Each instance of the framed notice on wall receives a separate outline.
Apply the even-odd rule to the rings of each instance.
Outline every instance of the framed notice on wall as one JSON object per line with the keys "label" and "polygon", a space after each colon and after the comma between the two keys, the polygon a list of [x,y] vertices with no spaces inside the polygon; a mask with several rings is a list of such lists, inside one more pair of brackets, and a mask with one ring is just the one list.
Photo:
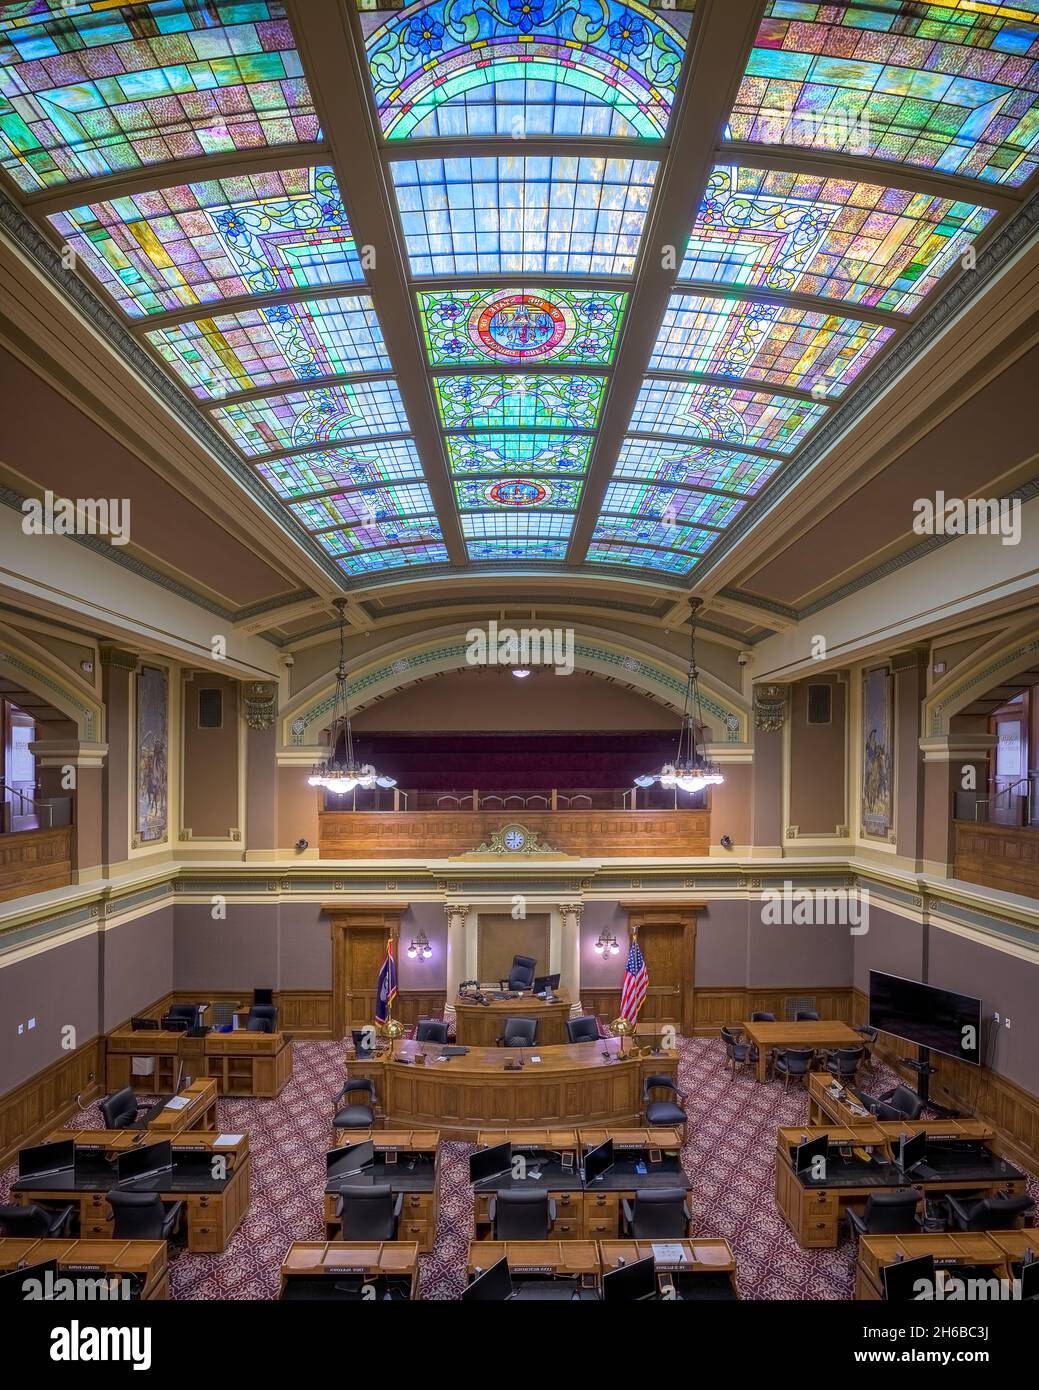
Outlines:
{"label": "framed notice on wall", "polygon": [[863,834],[887,839],[893,826],[893,683],[889,669],[885,667],[865,672],[863,679],[862,720],[862,765],[861,823]]}
{"label": "framed notice on wall", "polygon": [[166,841],[168,828],[168,680],[164,670],[143,666],[137,679],[135,783],[135,838],[143,844]]}

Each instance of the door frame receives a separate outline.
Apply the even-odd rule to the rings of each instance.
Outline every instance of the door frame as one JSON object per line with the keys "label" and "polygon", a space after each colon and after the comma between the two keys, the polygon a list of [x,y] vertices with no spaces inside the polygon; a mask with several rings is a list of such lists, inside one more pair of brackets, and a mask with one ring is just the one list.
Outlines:
{"label": "door frame", "polygon": [[672,905],[645,905],[622,901],[620,905],[628,914],[630,936],[644,926],[667,926],[679,929],[681,936],[679,959],[680,963],[679,994],[677,1010],[680,1033],[686,1037],[693,1036],[695,1029],[695,953],[697,916],[707,905],[701,902],[688,902]]}
{"label": "door frame", "polygon": [[[352,933],[376,933],[385,939],[392,937],[399,947],[401,915],[408,905],[393,910],[382,906],[332,904],[322,904],[322,911],[330,915],[332,999],[331,1014],[332,1037],[339,1040],[346,1038],[351,1026],[349,1002],[358,995],[370,994],[374,997],[377,981],[354,980],[351,966],[350,937]],[[399,948],[395,953],[399,970]]]}

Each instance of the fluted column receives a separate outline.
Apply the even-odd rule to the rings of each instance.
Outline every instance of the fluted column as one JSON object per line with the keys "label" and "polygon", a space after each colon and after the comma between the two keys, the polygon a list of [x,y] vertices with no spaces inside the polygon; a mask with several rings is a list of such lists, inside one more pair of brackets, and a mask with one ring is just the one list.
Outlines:
{"label": "fluted column", "polygon": [[454,1024],[456,1019],[455,1001],[458,995],[459,985],[465,975],[466,963],[465,923],[470,909],[468,904],[446,904],[444,909],[448,922],[446,958],[446,995],[444,1015],[449,1024]]}
{"label": "fluted column", "polygon": [[562,920],[562,936],[560,970],[560,987],[569,991],[571,999],[571,1017],[579,1017],[583,1012],[580,999],[581,954],[580,949],[580,932],[583,903],[567,903],[558,905]]}

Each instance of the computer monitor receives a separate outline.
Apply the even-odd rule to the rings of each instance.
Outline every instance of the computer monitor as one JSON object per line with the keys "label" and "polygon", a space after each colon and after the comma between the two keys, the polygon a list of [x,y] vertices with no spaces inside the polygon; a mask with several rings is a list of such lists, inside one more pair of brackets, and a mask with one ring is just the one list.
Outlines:
{"label": "computer monitor", "polygon": [[369,1028],[351,1030],[356,1056],[361,1059],[369,1058],[374,1055],[374,1048],[371,1044],[375,1041],[373,1031]]}
{"label": "computer monitor", "polygon": [[131,1019],[131,1027],[132,1031],[160,1031],[160,1020],[156,1018],[140,1016],[136,1016]]}
{"label": "computer monitor", "polygon": [[1039,1300],[1039,1258],[1022,1264],[1020,1278],[1021,1300]]}
{"label": "computer monitor", "polygon": [[462,1292],[462,1301],[505,1301],[513,1297],[513,1287],[507,1259],[503,1258],[472,1281]]}
{"label": "computer monitor", "polygon": [[539,994],[550,990],[554,992],[559,989],[561,976],[558,974],[535,977],[532,988],[534,994]]}
{"label": "computer monitor", "polygon": [[252,1003],[255,1005],[273,1005],[273,989],[254,989]]}
{"label": "computer monitor", "polygon": [[815,1161],[820,1158],[826,1160],[828,1153],[829,1144],[827,1135],[823,1135],[813,1140],[807,1140],[798,1145],[794,1155],[795,1171],[799,1174],[810,1172]]}
{"label": "computer monitor", "polygon": [[889,1301],[913,1301],[920,1297],[919,1283],[927,1280],[932,1296],[935,1289],[935,1263],[933,1255],[925,1255],[914,1259],[902,1261],[885,1266],[882,1271],[885,1299]]}
{"label": "computer monitor", "polygon": [[161,1020],[162,1029],[165,1031],[182,1032],[187,1032],[193,1021],[182,1017],[166,1015]]}
{"label": "computer monitor", "polygon": [[121,1184],[156,1173],[171,1170],[173,1161],[171,1141],[166,1140],[136,1148],[119,1155],[117,1159],[116,1172],[117,1184]]}
{"label": "computer monitor", "polygon": [[654,1257],[650,1256],[627,1265],[620,1266],[602,1277],[602,1301],[638,1301],[653,1300],[658,1296]]}
{"label": "computer monitor", "polygon": [[[47,1295],[47,1288],[53,1290],[53,1281],[57,1278],[58,1264],[57,1260],[49,1260],[0,1274],[0,1302],[26,1301],[29,1291],[26,1287],[28,1281],[33,1280],[39,1283],[44,1292],[44,1298],[53,1297],[53,1292]],[[34,1302],[38,1291],[32,1290]],[[47,1278],[49,1274],[51,1278],[48,1285]]]}
{"label": "computer monitor", "polygon": [[924,1130],[913,1136],[901,1135],[899,1142],[896,1164],[904,1173],[908,1173],[918,1164],[924,1161],[927,1151],[927,1136]]}
{"label": "computer monitor", "polygon": [[75,1162],[75,1145],[72,1139],[20,1149],[18,1157],[18,1179],[34,1178],[72,1169]]}
{"label": "computer monitor", "polygon": [[614,1145],[611,1137],[585,1154],[585,1182],[590,1184],[610,1170],[614,1165]]}
{"label": "computer monitor", "polygon": [[507,1142],[473,1153],[469,1159],[469,1180],[472,1185],[500,1175],[511,1170],[512,1164],[512,1144]]}
{"label": "computer monitor", "polygon": [[357,1174],[374,1163],[375,1150],[373,1141],[365,1141],[356,1144],[343,1146],[328,1152],[326,1156],[326,1180],[342,1179]]}

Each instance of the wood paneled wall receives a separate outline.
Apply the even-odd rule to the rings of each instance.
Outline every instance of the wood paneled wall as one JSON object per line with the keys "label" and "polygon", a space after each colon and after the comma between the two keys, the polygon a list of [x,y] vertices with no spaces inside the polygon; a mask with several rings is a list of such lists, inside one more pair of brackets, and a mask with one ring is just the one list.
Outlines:
{"label": "wood paneled wall", "polygon": [[103,1037],[95,1037],[49,1066],[0,1099],[0,1166],[7,1165],[20,1149],[43,1137],[48,1131],[62,1124],[77,1108],[77,1094],[82,1105],[89,1104],[103,1092],[105,1045]]}
{"label": "wood paneled wall", "polygon": [[71,882],[71,860],[72,828],[66,827],[0,834],[0,901],[68,886]]}
{"label": "wood paneled wall", "polygon": [[954,877],[993,888],[1032,897],[1039,896],[1039,829],[957,821],[955,825],[955,846]]}
{"label": "wood paneled wall", "polygon": [[831,988],[812,986],[799,987],[787,986],[779,988],[708,988],[695,990],[695,1033],[699,1035],[715,1033],[723,1025],[737,1024],[747,1021],[754,1012],[772,1012],[780,1021],[787,1017],[788,1001],[799,1000],[795,1007],[813,1007],[822,1018],[851,1021],[853,1012],[851,987]]}

